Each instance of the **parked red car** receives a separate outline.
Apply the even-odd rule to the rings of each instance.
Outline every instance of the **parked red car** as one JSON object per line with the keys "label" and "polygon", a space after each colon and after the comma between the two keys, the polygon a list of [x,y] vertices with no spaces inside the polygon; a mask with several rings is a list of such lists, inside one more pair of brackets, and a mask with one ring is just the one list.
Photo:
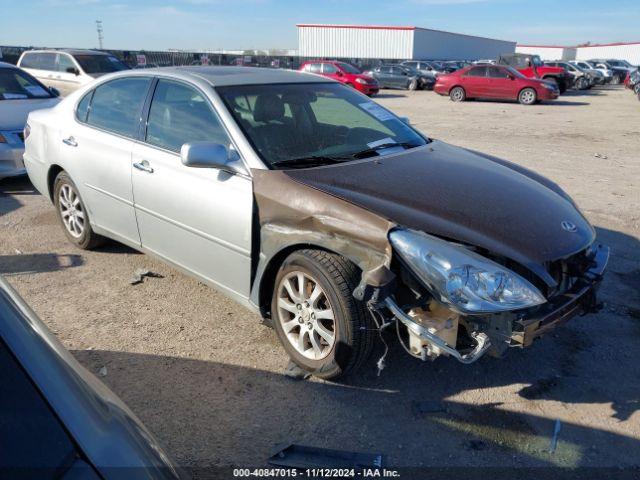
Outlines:
{"label": "parked red car", "polygon": [[477,65],[465,68],[449,74],[438,76],[434,89],[435,92],[441,95],[449,95],[453,101],[463,101],[469,98],[478,98],[516,100],[525,105],[530,105],[540,101],[556,99],[559,95],[559,90],[556,84],[540,80],[528,78],[513,68],[493,65]]}
{"label": "parked red car", "polygon": [[343,62],[322,60],[323,61],[309,61],[302,64],[299,71],[307,72],[322,75],[346,84],[353,87],[362,93],[371,96],[377,94],[379,90],[379,84],[373,77],[363,74],[355,67],[349,64]]}

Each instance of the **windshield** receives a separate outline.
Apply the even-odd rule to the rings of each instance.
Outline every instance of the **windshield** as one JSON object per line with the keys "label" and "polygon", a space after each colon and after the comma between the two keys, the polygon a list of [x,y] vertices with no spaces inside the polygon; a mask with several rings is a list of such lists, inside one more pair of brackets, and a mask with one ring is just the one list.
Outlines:
{"label": "windshield", "polygon": [[340,63],[338,64],[341,69],[347,73],[352,74],[359,74],[361,73],[359,69],[349,64],[345,63]]}
{"label": "windshield", "polygon": [[513,75],[518,78],[527,78],[520,72],[514,68],[510,66],[503,66],[503,68]]}
{"label": "windshield", "polygon": [[543,63],[539,55],[533,55],[531,58],[533,65],[538,66],[543,66]]}
{"label": "windshield", "polygon": [[607,63],[615,67],[626,67],[626,66],[623,62],[616,60],[608,60]]}
{"label": "windshield", "polygon": [[50,91],[29,74],[18,69],[10,68],[0,68],[0,100],[15,100],[26,99],[49,98],[53,97]]}
{"label": "windshield", "polygon": [[110,55],[92,55],[89,54],[85,55],[74,55],[74,57],[78,62],[86,74],[107,73],[125,70],[129,68],[123,63],[115,57]]}
{"label": "windshield", "polygon": [[424,145],[428,141],[394,114],[348,87],[331,83],[300,83],[296,84],[248,85],[221,87],[216,89],[246,136],[265,163],[271,167],[278,167],[286,163],[289,167],[308,166],[311,160],[319,165],[383,154],[386,147],[409,148]]}

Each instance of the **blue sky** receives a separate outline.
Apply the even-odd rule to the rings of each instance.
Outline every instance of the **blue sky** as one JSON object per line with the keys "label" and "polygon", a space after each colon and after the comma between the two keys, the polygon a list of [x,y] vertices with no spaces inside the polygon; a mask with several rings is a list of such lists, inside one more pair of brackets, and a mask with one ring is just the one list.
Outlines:
{"label": "blue sky", "polygon": [[297,48],[296,23],[332,23],[398,25],[412,25],[536,44],[574,44],[588,41],[595,42],[640,41],[640,0],[634,0],[510,0],[318,0],[312,1],[290,0],[35,0],[0,0],[0,45],[40,45],[44,46],[97,47],[97,39],[94,20],[103,20],[105,48],[124,49],[184,49]]}

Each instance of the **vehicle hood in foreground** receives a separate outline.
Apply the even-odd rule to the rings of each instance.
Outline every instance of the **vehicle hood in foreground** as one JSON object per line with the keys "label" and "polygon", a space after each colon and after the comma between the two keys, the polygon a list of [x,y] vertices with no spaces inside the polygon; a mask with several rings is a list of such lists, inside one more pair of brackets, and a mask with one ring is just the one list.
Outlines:
{"label": "vehicle hood in foreground", "polygon": [[493,157],[435,141],[425,147],[396,154],[339,165],[286,171],[287,175],[299,182],[364,208],[402,226],[485,249],[491,253],[511,259],[530,269],[549,284],[555,283],[545,268],[545,263],[569,256],[587,247],[595,239],[595,231],[568,196],[554,183],[524,168]]}
{"label": "vehicle hood in foreground", "polygon": [[56,97],[54,98],[31,99],[9,100],[0,100],[0,130],[9,131],[15,131],[24,129],[29,112],[36,110],[53,107],[60,102],[60,98]]}

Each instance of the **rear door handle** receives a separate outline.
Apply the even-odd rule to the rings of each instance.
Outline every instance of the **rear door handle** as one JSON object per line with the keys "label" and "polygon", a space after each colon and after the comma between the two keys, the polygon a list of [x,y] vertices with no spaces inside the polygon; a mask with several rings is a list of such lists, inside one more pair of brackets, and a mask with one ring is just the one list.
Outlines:
{"label": "rear door handle", "polygon": [[70,137],[63,139],[62,142],[69,146],[76,147],[78,146],[78,144],[75,140],[73,136],[70,136]]}
{"label": "rear door handle", "polygon": [[134,167],[139,170],[149,173],[153,173],[154,169],[150,166],[149,162],[145,160],[143,160],[140,162],[133,163],[133,167]]}

